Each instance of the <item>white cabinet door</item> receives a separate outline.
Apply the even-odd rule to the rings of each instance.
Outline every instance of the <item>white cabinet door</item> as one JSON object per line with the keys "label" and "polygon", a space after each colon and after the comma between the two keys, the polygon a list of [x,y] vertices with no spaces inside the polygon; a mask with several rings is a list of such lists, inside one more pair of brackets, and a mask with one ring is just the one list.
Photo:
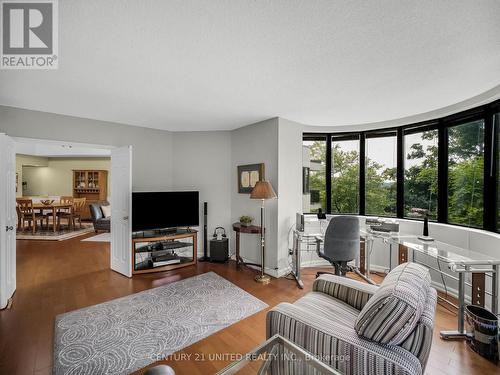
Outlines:
{"label": "white cabinet door", "polygon": [[17,219],[16,210],[16,185],[15,177],[16,173],[15,156],[15,148],[13,140],[4,134],[0,134],[0,309],[5,308],[16,289],[16,223]]}
{"label": "white cabinet door", "polygon": [[131,242],[132,238],[131,221],[132,165],[132,153],[131,146],[124,147],[113,149],[111,153],[111,258],[111,269],[128,277],[132,277],[132,265]]}

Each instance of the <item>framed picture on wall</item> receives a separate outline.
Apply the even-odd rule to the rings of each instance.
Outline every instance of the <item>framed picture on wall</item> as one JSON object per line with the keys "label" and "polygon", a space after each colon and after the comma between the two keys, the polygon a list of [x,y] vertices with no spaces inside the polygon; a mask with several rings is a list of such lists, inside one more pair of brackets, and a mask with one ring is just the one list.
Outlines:
{"label": "framed picture on wall", "polygon": [[256,164],[242,165],[237,167],[238,183],[238,193],[245,194],[250,194],[257,181],[265,180],[265,167],[264,163],[260,163]]}

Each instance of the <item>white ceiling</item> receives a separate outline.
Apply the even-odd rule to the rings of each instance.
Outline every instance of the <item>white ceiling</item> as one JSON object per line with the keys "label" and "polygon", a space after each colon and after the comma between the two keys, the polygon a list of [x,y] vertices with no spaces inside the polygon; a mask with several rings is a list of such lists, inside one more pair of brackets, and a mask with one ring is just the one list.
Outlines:
{"label": "white ceiling", "polygon": [[201,130],[232,129],[257,121],[277,116],[312,125],[331,126],[378,122],[419,114],[448,106],[483,93],[500,84],[500,0],[481,0],[402,1],[398,0],[301,0],[149,0],[59,0],[59,69],[55,71],[0,71],[0,104],[49,112],[169,130]]}

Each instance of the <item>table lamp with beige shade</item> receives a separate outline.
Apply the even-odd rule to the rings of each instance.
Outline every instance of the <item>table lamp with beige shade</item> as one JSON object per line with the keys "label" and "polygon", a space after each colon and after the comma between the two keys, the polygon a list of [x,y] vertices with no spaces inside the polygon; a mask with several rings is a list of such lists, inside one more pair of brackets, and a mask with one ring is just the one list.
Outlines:
{"label": "table lamp with beige shade", "polygon": [[261,273],[255,277],[255,281],[260,282],[258,283],[266,284],[270,282],[271,278],[264,273],[265,265],[265,209],[265,200],[278,198],[272,186],[269,181],[257,181],[250,195],[250,199],[261,199],[261,211],[260,209],[261,217],[260,225],[261,243]]}

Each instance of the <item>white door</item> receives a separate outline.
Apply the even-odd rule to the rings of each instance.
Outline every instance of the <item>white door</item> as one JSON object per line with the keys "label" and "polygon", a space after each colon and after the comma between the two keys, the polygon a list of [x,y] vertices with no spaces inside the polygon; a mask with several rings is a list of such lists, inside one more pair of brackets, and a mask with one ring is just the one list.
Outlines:
{"label": "white door", "polygon": [[0,309],[5,308],[16,289],[16,223],[17,219],[16,210],[16,187],[15,176],[16,172],[15,157],[15,150],[14,141],[4,134],[0,134]]}
{"label": "white door", "polygon": [[131,243],[132,239],[131,222],[131,204],[132,182],[132,150],[130,146],[112,149],[111,154],[111,256],[111,269],[128,277],[132,277],[132,264]]}

